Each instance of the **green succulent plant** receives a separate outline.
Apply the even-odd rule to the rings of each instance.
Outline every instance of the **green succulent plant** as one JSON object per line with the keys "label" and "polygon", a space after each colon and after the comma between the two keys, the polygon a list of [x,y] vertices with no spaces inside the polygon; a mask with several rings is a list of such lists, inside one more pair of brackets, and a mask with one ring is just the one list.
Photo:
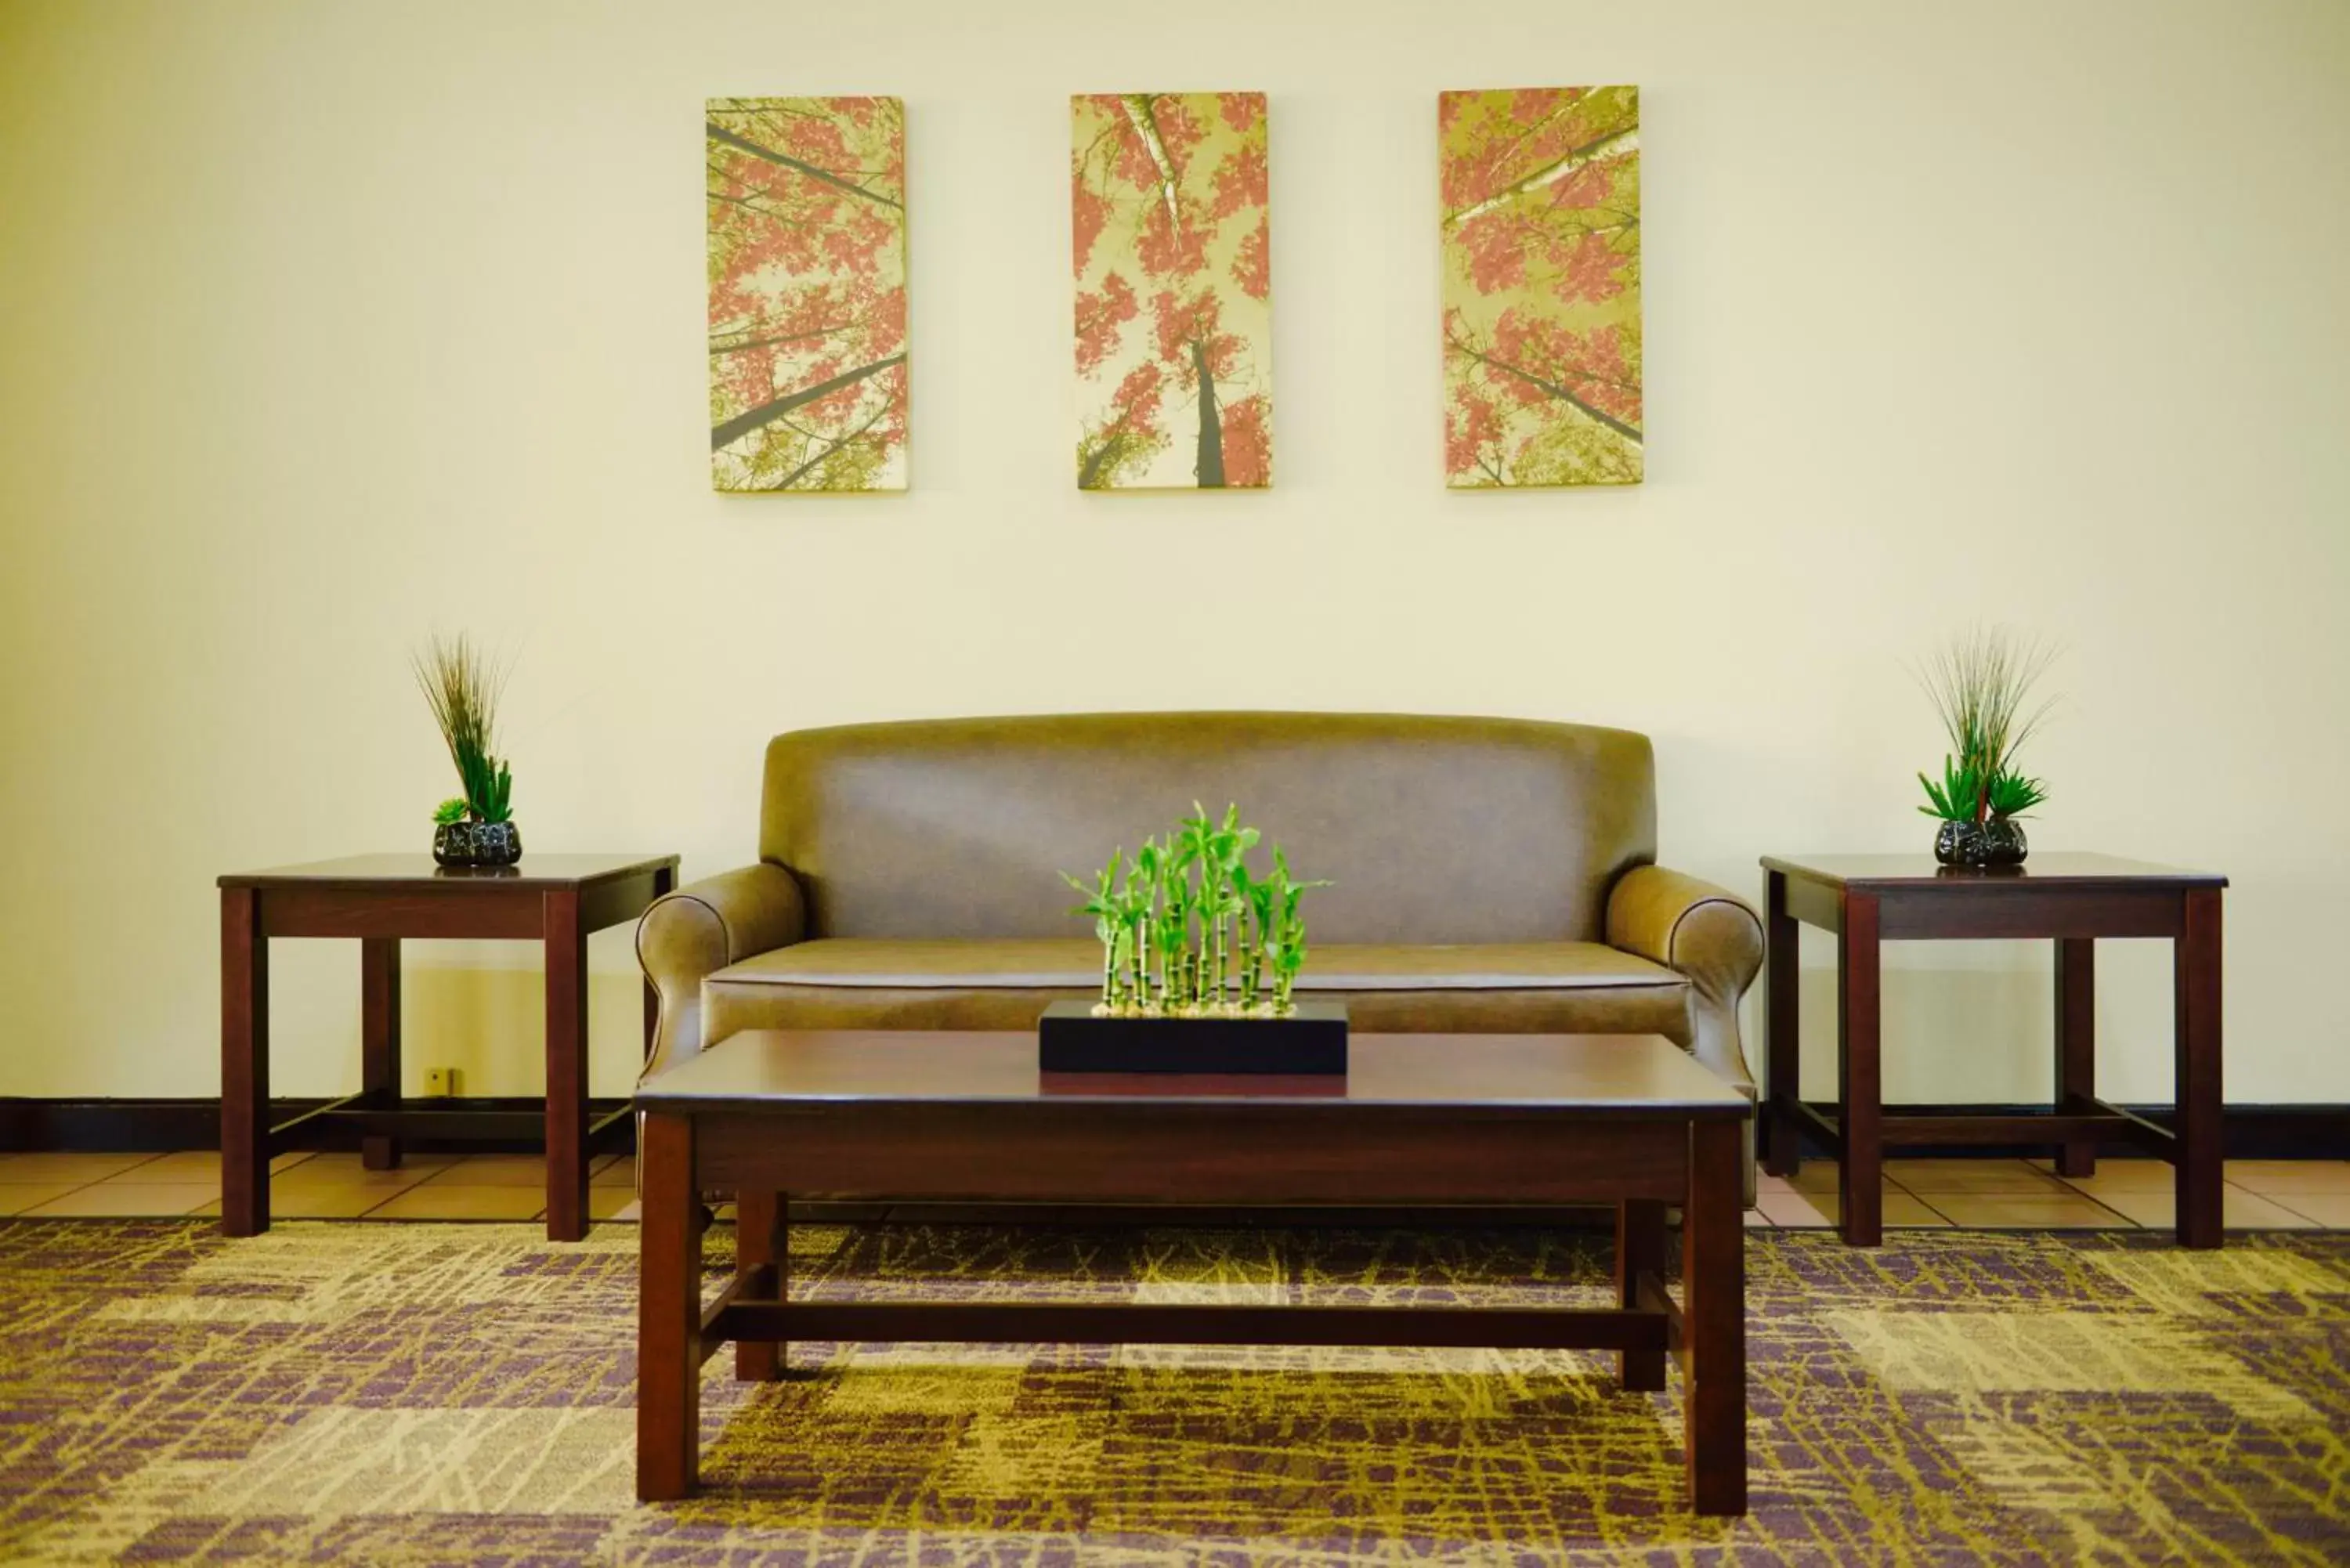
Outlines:
{"label": "green succulent plant", "polygon": [[2025,777],[2012,772],[2002,772],[1993,777],[1984,792],[1985,805],[1991,818],[2001,820],[2026,815],[2047,799],[2047,792],[2040,779]]}
{"label": "green succulent plant", "polygon": [[467,804],[463,796],[444,800],[433,812],[433,821],[438,825],[452,825],[463,820],[467,814]]}
{"label": "green succulent plant", "polygon": [[1939,783],[1921,772],[1918,776],[1931,803],[1918,808],[1923,814],[1947,821],[1975,822],[1982,792],[1980,777],[1971,764],[1961,764],[1946,753],[1942,780]]}
{"label": "green succulent plant", "polygon": [[[1301,900],[1307,888],[1329,885],[1294,878],[1283,850],[1274,846],[1270,871],[1253,870],[1249,858],[1263,840],[1259,830],[1242,825],[1236,805],[1216,819],[1195,802],[1194,812],[1161,838],[1149,836],[1131,857],[1119,849],[1091,880],[1061,874],[1084,900],[1071,913],[1090,916],[1104,949],[1101,1012],[1140,1016],[1261,1016],[1290,1011],[1293,986],[1306,957]],[[1268,967],[1274,981],[1270,994],[1264,985]]]}

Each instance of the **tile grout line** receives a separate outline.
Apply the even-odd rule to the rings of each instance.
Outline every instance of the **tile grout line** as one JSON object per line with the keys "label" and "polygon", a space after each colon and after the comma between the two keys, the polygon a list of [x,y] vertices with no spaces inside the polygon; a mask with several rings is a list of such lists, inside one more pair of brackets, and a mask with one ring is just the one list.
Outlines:
{"label": "tile grout line", "polygon": [[[2331,1226],[2293,1205],[2291,1194],[2280,1194],[2264,1191],[2236,1179],[2223,1179],[2223,1208],[2225,1191],[2233,1191],[2260,1202],[2272,1205],[2322,1233],[2336,1230],[2350,1230],[2350,1227]],[[2102,1207],[2110,1208],[2094,1192],[2080,1185],[2078,1179],[2058,1177],[2069,1189]],[[2151,1194],[2170,1197],[2174,1190],[2168,1183],[2142,1190]],[[2230,1228],[2246,1231],[2291,1229],[2254,1224]],[[2141,1224],[2137,1228],[2146,1230],[2162,1230],[2170,1228]]]}
{"label": "tile grout line", "polygon": [[[159,1160],[174,1157],[182,1153],[211,1153],[211,1150],[184,1150],[152,1156],[138,1164],[99,1179],[89,1185],[108,1185],[138,1180],[138,1172]],[[317,1151],[286,1151],[299,1156],[293,1163],[281,1168],[273,1168],[269,1173],[272,1179],[281,1177],[308,1162]],[[196,1181],[162,1183],[169,1185],[196,1185]],[[221,1184],[217,1174],[211,1179],[216,1188]]]}
{"label": "tile grout line", "polygon": [[[470,1156],[460,1155],[453,1158],[446,1164],[426,1174],[418,1180],[396,1190],[386,1193],[380,1202],[368,1208],[358,1218],[363,1220],[373,1218],[379,1210],[399,1199],[432,1183],[449,1172],[462,1168],[470,1159]],[[384,1222],[392,1223],[401,1222],[399,1217],[387,1217]],[[411,1222],[439,1222],[428,1220]]]}
{"label": "tile grout line", "polygon": [[[2316,1227],[2321,1233],[2340,1229],[2350,1229],[2329,1224],[2293,1206],[2288,1197],[2252,1194],[2298,1218]],[[2324,1196],[2321,1194],[2307,1194],[2306,1196]]]}
{"label": "tile grout line", "polygon": [[68,1184],[67,1191],[57,1194],[28,1210],[13,1211],[7,1218],[27,1218],[41,1217],[35,1214],[34,1210],[72,1196],[92,1186],[99,1185],[98,1180],[76,1184]]}
{"label": "tile grout line", "polygon": [[[48,1197],[33,1205],[33,1209],[46,1209],[58,1199],[68,1199],[84,1187],[95,1187],[107,1179],[101,1176],[97,1182],[66,1182],[66,1189],[53,1197]],[[48,1182],[9,1182],[9,1187],[45,1187]],[[8,1187],[0,1187],[0,1192],[4,1192]]]}
{"label": "tile grout line", "polygon": [[[114,1179],[110,1175],[78,1183],[68,1183],[66,1192],[58,1193],[28,1210],[9,1217],[21,1218],[72,1218],[69,1216],[40,1216],[35,1211],[74,1196],[89,1188],[101,1185]],[[151,1153],[121,1172],[114,1173],[119,1176],[165,1157],[164,1153]]]}
{"label": "tile grout line", "polygon": [[2137,1222],[2104,1203],[2091,1194],[2076,1190],[2077,1195],[2085,1199],[2129,1229],[2145,1229]]}

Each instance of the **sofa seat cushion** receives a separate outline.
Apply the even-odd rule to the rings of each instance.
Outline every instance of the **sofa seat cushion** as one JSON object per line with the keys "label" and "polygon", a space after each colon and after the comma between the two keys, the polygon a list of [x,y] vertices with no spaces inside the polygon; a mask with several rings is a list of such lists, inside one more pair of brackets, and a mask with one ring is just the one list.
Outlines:
{"label": "sofa seat cushion", "polygon": [[1497,944],[1314,946],[1297,987],[1308,992],[1431,990],[1455,991],[1679,989],[1688,984],[1684,976],[1659,964],[1596,942],[1556,941]]}
{"label": "sofa seat cushion", "polygon": [[[752,1028],[1028,1029],[1051,1001],[1098,993],[1099,944],[1081,938],[1018,940],[823,939],[779,948],[720,970],[704,981],[703,1002],[709,1040]],[[1689,981],[1679,972],[1602,944],[1562,941],[1491,944],[1316,946],[1298,985],[1302,994],[1347,1002],[1352,1027],[1368,1033],[1655,1033],[1686,1044],[1690,1037]]]}
{"label": "sofa seat cushion", "polygon": [[1027,940],[834,938],[795,943],[766,951],[717,971],[709,978],[712,985],[773,985],[858,988],[992,989],[1066,989],[1097,987],[1100,981],[1100,944],[1086,939]]}

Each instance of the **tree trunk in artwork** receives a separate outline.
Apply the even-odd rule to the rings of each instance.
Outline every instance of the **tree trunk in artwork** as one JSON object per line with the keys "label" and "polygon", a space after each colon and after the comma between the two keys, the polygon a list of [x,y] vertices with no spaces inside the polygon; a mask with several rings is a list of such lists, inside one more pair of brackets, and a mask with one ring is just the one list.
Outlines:
{"label": "tree trunk in artwork", "polygon": [[1446,228],[1463,224],[1528,193],[1557,182],[1590,164],[1610,159],[1629,156],[1639,151],[1637,127],[1615,132],[1586,146],[1580,147],[1512,184],[1496,194],[1445,217]]}
{"label": "tree trunk in artwork", "polygon": [[[1565,403],[1586,417],[1607,427],[1635,447],[1644,444],[1643,431],[1610,415],[1561,384],[1448,338],[1448,347],[1504,375],[1518,379]],[[1592,383],[1638,394],[1638,387],[1604,380],[1599,378],[1585,378]]]}
{"label": "tree trunk in artwork", "polygon": [[1110,434],[1087,457],[1079,472],[1078,488],[1089,490],[1098,487],[1100,474],[1106,464],[1112,462],[1125,443],[1121,434]]}
{"label": "tree trunk in artwork", "polygon": [[906,357],[902,352],[835,376],[815,386],[805,388],[771,401],[712,429],[712,448],[715,452],[767,425],[795,410],[905,362]]}
{"label": "tree trunk in artwork", "polygon": [[1204,344],[1195,339],[1191,347],[1199,387],[1199,432],[1195,470],[1199,487],[1224,487],[1225,482],[1222,433],[1213,379]]}
{"label": "tree trunk in artwork", "polygon": [[903,210],[901,202],[846,179],[813,164],[742,137],[714,123],[706,123],[706,140],[787,169],[839,190],[890,208]]}
{"label": "tree trunk in artwork", "polygon": [[1144,142],[1159,177],[1159,191],[1170,224],[1180,223],[1179,195],[1180,178],[1157,126],[1155,117],[1149,104],[1149,94],[1129,94],[1123,97],[1122,102],[1130,122]]}

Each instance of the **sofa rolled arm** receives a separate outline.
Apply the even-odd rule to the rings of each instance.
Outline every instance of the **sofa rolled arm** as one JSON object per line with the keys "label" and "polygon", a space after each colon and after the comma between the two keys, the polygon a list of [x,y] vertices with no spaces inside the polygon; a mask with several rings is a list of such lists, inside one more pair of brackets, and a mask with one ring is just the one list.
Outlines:
{"label": "sofa rolled arm", "polygon": [[646,1065],[647,1074],[696,1054],[702,1047],[702,985],[706,976],[749,957],[801,940],[806,928],[806,900],[795,877],[781,866],[764,861],[700,880],[654,901],[639,919],[636,952],[659,1001],[658,1024]]}
{"label": "sofa rolled arm", "polygon": [[1700,1061],[1752,1095],[1755,1085],[1742,1052],[1738,1014],[1740,1001],[1759,972],[1763,959],[1764,935],[1762,920],[1751,906],[1725,889],[1678,872],[1649,865],[1634,868],[1617,882],[1608,899],[1606,922],[1608,944],[1681,972],[1691,981],[1691,1052]]}

